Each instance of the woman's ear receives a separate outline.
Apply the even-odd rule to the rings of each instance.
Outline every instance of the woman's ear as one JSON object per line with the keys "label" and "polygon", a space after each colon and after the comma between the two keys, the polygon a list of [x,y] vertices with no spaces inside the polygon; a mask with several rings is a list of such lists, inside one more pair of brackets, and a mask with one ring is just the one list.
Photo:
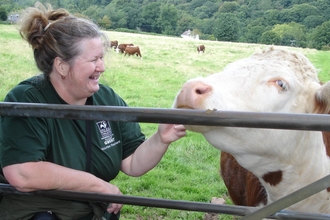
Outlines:
{"label": "woman's ear", "polygon": [[53,65],[56,70],[61,76],[62,78],[66,76],[69,70],[69,64],[61,59],[62,58],[57,57],[54,59],[54,63]]}

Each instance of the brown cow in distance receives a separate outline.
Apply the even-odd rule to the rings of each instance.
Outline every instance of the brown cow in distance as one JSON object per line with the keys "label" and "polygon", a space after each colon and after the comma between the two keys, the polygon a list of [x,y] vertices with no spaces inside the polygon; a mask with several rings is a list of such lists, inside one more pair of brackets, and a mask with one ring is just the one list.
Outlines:
{"label": "brown cow in distance", "polygon": [[116,49],[118,45],[118,41],[116,40],[112,40],[114,41],[110,41],[110,48],[112,48]]}
{"label": "brown cow in distance", "polygon": [[197,49],[198,53],[203,52],[204,54],[205,50],[205,46],[203,45],[201,45],[197,47]]}
{"label": "brown cow in distance", "polygon": [[124,53],[125,50],[127,46],[133,46],[135,45],[131,43],[129,44],[119,44],[116,49],[118,54],[120,51],[120,53]]}
{"label": "brown cow in distance", "polygon": [[125,50],[125,52],[124,56],[126,56],[126,54],[130,55],[128,56],[136,54],[137,57],[140,56],[142,60],[142,54],[141,56],[140,50],[138,46],[127,46]]}

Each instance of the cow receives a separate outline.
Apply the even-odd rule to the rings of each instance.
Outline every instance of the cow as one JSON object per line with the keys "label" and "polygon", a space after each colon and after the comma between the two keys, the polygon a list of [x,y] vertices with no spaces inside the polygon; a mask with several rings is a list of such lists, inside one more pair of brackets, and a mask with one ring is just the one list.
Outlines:
{"label": "cow", "polygon": [[[329,141],[329,132],[297,130],[291,130],[214,126],[186,125],[187,129],[194,132],[201,133],[210,144],[221,151],[221,174],[233,202],[238,205],[263,206],[271,203],[285,196],[330,174]],[[226,66],[223,71],[208,76],[191,79],[184,83],[175,98],[173,104],[173,108],[179,108],[205,110],[260,112],[317,114],[329,114],[330,104],[330,82],[321,83],[317,75],[317,70],[307,58],[302,53],[273,47],[269,47],[248,57],[236,61]],[[289,207],[287,210],[330,214],[330,187]]]}
{"label": "cow", "polygon": [[129,44],[119,44],[116,49],[117,53],[124,53],[125,50],[127,46],[133,46],[135,45],[131,43]]}
{"label": "cow", "polygon": [[124,56],[126,56],[128,54],[129,56],[132,55],[136,54],[137,58],[139,55],[142,60],[142,54],[141,56],[140,48],[137,46],[127,46],[124,52]]}
{"label": "cow", "polygon": [[205,46],[203,45],[201,45],[197,47],[197,49],[198,53],[203,52],[204,54],[205,50]]}
{"label": "cow", "polygon": [[112,40],[114,41],[110,41],[110,48],[114,48],[114,51],[116,49],[118,45],[118,41],[116,40]]}

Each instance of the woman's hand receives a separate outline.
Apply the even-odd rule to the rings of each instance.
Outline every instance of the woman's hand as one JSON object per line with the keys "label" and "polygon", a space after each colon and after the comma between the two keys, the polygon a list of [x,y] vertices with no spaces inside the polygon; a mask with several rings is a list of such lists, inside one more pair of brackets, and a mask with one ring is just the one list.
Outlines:
{"label": "woman's hand", "polygon": [[[123,206],[123,204],[112,203],[108,205],[107,210],[108,213],[112,213],[112,212],[116,214],[120,211]],[[114,185],[110,184],[108,184],[108,188],[107,192],[103,192],[105,193],[117,195],[122,195],[122,194],[118,187]]]}
{"label": "woman's hand", "polygon": [[169,124],[160,124],[158,127],[158,132],[160,136],[162,142],[168,145],[177,140],[185,136],[186,136],[186,129],[183,125]]}

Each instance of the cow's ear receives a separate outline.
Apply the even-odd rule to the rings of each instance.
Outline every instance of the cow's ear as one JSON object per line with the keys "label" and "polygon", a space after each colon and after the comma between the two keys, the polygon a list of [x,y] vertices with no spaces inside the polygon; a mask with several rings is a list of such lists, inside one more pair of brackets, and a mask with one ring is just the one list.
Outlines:
{"label": "cow's ear", "polygon": [[316,113],[325,114],[329,114],[330,112],[330,81],[321,86],[316,92],[315,94],[316,102],[316,109],[317,109]]}

